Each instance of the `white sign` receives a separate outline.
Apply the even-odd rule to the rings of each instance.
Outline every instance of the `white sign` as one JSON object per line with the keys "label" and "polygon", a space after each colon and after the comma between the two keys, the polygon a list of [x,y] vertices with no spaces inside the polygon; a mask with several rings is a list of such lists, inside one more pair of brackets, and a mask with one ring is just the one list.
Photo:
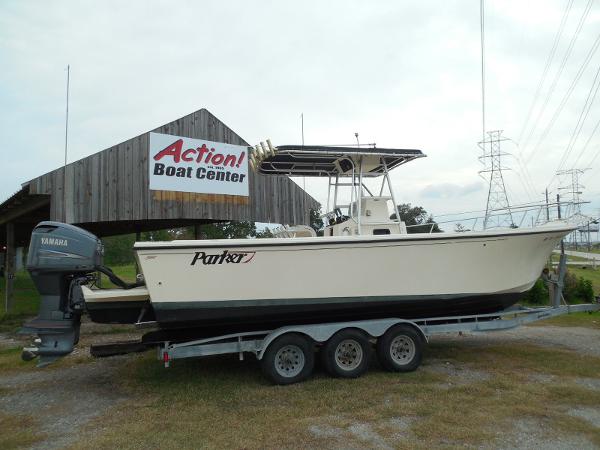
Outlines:
{"label": "white sign", "polygon": [[149,189],[154,190],[159,190],[237,195],[242,196],[248,196],[248,147],[156,133],[150,133],[149,152]]}

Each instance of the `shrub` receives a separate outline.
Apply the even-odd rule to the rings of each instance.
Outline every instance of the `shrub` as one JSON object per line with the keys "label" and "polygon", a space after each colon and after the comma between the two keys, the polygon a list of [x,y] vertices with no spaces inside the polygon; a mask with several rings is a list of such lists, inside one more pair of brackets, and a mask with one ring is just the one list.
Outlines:
{"label": "shrub", "polygon": [[594,299],[594,295],[593,286],[591,281],[582,277],[578,277],[572,273],[567,271],[564,282],[563,295],[565,299],[568,303],[583,303],[592,302]]}
{"label": "shrub", "polygon": [[576,295],[578,299],[586,303],[593,302],[594,300],[594,293],[592,283],[590,280],[580,277],[577,282],[576,289]]}
{"label": "shrub", "polygon": [[563,295],[565,299],[569,304],[575,301],[577,297],[577,281],[578,283],[577,276],[567,270],[565,274],[563,291]]}
{"label": "shrub", "polygon": [[540,277],[535,283],[531,289],[526,293],[523,299],[524,303],[535,305],[543,305],[549,303],[549,295],[548,288],[544,282]]}

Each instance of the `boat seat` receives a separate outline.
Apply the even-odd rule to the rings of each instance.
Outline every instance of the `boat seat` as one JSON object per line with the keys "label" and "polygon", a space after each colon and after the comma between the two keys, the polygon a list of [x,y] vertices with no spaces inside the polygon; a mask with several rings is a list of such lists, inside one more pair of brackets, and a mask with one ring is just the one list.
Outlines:
{"label": "boat seat", "polygon": [[150,299],[148,289],[144,286],[128,289],[117,288],[115,289],[91,289],[86,286],[81,286],[82,292],[86,303],[115,302],[133,302],[146,301]]}

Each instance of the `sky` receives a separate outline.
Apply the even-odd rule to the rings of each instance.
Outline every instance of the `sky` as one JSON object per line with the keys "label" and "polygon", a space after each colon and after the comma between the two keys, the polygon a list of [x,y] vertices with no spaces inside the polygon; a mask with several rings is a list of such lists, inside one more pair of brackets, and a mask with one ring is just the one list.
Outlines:
{"label": "sky", "polygon": [[[489,183],[481,177],[482,106],[480,16],[480,1],[188,1],[29,1],[3,0],[0,6],[0,130],[3,173],[0,179],[0,202],[18,190],[23,182],[61,166],[64,159],[66,66],[70,64],[69,162],[75,161],[199,109],[207,108],[252,145],[269,138],[276,145],[301,143],[301,113],[303,117],[305,144],[353,144],[357,132],[361,143],[376,143],[378,147],[419,148],[428,156],[391,172],[398,202],[422,206],[440,220],[460,220],[448,213],[485,210]],[[501,130],[509,140],[502,142],[505,183],[511,205],[542,201],[547,186],[552,199],[571,180],[553,175],[558,169],[589,168],[580,177],[584,213],[599,216],[600,205],[600,129],[593,132],[600,118],[600,100],[593,95],[600,82],[600,50],[596,52],[600,27],[600,5],[588,0],[485,1],[485,130]],[[326,202],[325,180],[297,180],[320,202]],[[563,18],[569,9],[552,63],[541,80]]]}

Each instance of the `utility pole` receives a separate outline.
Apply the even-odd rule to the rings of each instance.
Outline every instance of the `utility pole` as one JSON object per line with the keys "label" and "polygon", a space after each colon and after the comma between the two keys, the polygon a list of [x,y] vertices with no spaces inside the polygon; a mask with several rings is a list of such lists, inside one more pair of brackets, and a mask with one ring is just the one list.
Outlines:
{"label": "utility pole", "polygon": [[[303,148],[305,144],[304,137],[304,120],[303,113],[301,113],[301,134],[302,142],[302,146]],[[302,177],[303,181],[303,189],[305,192],[306,188],[306,180],[305,182],[306,177],[304,176]]]}
{"label": "utility pole", "polygon": [[501,150],[501,142],[509,139],[502,137],[502,130],[487,132],[488,138],[478,143],[483,152],[482,156],[479,157],[480,162],[484,165],[484,169],[479,172],[480,176],[487,180],[487,175],[482,174],[489,174],[489,185],[484,224],[484,229],[505,226],[515,227],[503,177],[502,170],[509,170],[502,166],[501,157],[510,155]]}
{"label": "utility pole", "polygon": [[591,249],[590,240],[590,220],[588,220],[587,225],[587,249],[588,253],[589,253]]}
{"label": "utility pole", "polygon": [[548,223],[550,220],[549,203],[549,199],[548,190],[546,187],[545,191],[546,207],[546,217]]}
{"label": "utility pole", "polygon": [[[562,218],[561,213],[561,207],[560,198],[560,194],[558,194],[556,195],[557,207],[557,213],[559,221]],[[561,242],[561,254],[564,254],[564,239],[562,239]]]}
{"label": "utility pole", "polygon": [[67,165],[68,143],[68,130],[69,108],[69,95],[70,73],[70,64],[67,67],[67,74],[66,97],[66,107],[65,130],[65,138],[64,155],[63,178],[63,222],[67,222],[67,206],[66,202],[67,174]]}
{"label": "utility pole", "polygon": [[[564,284],[564,277],[566,273],[566,257],[564,247],[564,239],[561,239],[561,251],[558,270],[558,276],[554,292],[553,307],[560,307],[561,294],[563,290]],[[560,194],[557,194],[556,198],[557,200],[557,211],[558,219],[561,219]]]}

